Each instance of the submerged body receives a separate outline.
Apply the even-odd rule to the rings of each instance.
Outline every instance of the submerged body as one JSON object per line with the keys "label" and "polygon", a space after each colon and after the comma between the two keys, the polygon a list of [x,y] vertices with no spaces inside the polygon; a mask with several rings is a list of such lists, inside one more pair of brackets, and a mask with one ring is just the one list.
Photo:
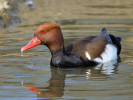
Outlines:
{"label": "submerged body", "polygon": [[52,55],[51,62],[50,64],[53,66],[58,67],[72,67],[87,66],[96,65],[94,64],[102,63],[116,59],[120,54],[121,49],[121,45],[120,43],[121,39],[120,37],[116,37],[110,34],[108,34],[106,29],[104,28],[103,28],[101,33],[97,36],[90,36],[79,39],[70,44],[65,48],[64,45],[64,41],[62,33],[60,28],[57,24],[51,23],[47,23],[41,25],[37,28],[33,38],[26,46],[21,49],[21,53],[22,52],[35,46],[42,44],[42,45],[46,45],[49,49]]}

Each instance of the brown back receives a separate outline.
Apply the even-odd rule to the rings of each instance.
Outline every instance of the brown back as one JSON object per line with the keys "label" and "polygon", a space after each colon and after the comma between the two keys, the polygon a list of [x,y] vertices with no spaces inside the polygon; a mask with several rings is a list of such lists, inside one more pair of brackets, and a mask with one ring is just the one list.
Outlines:
{"label": "brown back", "polygon": [[77,54],[75,55],[81,56],[85,61],[87,59],[85,54],[87,51],[91,58],[90,60],[92,60],[97,57],[100,57],[101,54],[104,50],[107,43],[106,37],[103,35],[95,37],[94,36],[83,38],[78,40],[74,42],[73,41],[73,46],[72,53]]}

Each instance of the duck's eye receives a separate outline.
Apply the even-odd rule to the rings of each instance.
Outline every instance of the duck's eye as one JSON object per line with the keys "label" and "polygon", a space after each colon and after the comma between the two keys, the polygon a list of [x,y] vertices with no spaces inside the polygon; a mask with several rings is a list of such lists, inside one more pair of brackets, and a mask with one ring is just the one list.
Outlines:
{"label": "duck's eye", "polygon": [[45,33],[45,31],[43,30],[40,32]]}

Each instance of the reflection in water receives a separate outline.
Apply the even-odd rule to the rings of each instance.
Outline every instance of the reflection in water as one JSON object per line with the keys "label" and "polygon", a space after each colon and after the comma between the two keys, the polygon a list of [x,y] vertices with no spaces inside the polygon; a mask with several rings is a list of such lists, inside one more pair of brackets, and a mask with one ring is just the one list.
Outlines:
{"label": "reflection in water", "polygon": [[[23,3],[19,1],[21,0],[0,0],[0,28],[6,28],[10,26],[14,26],[14,24],[22,23],[22,19],[18,17],[17,13],[18,15],[21,11],[20,10],[20,3]],[[30,10],[34,10],[35,5],[33,1],[31,0],[25,0],[27,1],[23,0],[26,2],[24,2],[25,6],[27,6]]]}
{"label": "reflection in water", "polygon": [[23,85],[24,87],[28,87],[27,91],[28,90],[34,92],[37,96],[39,98],[45,98],[58,97],[62,97],[63,95],[65,83],[64,80],[65,82],[66,75],[65,71],[63,69],[53,68],[52,67],[51,73],[51,77],[49,81],[49,86],[47,87],[41,87],[27,86]]}
{"label": "reflection in water", "polygon": [[4,1],[0,1],[0,8],[4,8],[2,9],[0,9],[0,28],[8,28],[6,27],[10,26],[14,24],[21,23],[21,20],[18,16],[14,15],[20,13],[19,4],[20,2],[17,0],[4,0],[6,1],[2,0]]}
{"label": "reflection in water", "polygon": [[80,77],[78,76],[82,77],[84,75],[86,79],[97,80],[101,79],[103,76],[103,80],[105,76],[106,78],[106,75],[115,74],[117,72],[117,68],[119,64],[120,59],[117,63],[116,59],[115,61],[107,62],[109,63],[99,64],[99,65],[88,68],[89,67],[69,68],[63,68],[51,67],[51,77],[49,81],[47,82],[49,82],[49,86],[47,87],[42,87],[26,86],[27,85],[23,84],[22,83],[23,87],[27,87],[27,89],[25,90],[31,91],[36,94],[38,98],[47,98],[58,97],[62,97],[64,94],[65,88],[64,90],[65,86],[65,80],[67,75],[70,74],[74,74],[76,78],[77,77]]}
{"label": "reflection in water", "polygon": [[24,2],[27,7],[31,10],[33,10],[35,6],[35,3],[31,0],[27,0]]}
{"label": "reflection in water", "polygon": [[119,57],[117,62],[117,60],[113,60],[109,62],[107,62],[103,64],[102,63],[102,67],[100,64],[95,67],[96,70],[101,69],[101,73],[107,75],[115,74],[117,70],[117,66],[119,65],[120,59]]}

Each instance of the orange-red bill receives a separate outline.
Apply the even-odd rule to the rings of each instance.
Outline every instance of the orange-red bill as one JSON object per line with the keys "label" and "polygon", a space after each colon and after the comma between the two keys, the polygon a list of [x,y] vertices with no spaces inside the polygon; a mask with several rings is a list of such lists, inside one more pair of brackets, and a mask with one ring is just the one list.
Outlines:
{"label": "orange-red bill", "polygon": [[31,41],[25,46],[21,48],[21,52],[22,52],[29,49],[34,47],[40,44],[41,44],[41,42],[37,37],[33,37]]}

